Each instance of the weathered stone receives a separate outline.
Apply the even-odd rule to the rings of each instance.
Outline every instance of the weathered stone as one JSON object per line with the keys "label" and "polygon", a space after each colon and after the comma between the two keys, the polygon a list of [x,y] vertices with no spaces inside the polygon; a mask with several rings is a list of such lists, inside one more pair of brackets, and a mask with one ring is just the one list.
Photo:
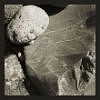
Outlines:
{"label": "weathered stone", "polygon": [[[23,85],[25,84],[23,84],[25,76],[24,75],[23,71],[19,62],[16,56],[17,55],[11,55],[5,58],[5,95],[29,95],[25,88],[26,87],[21,86]],[[23,90],[25,91],[20,91]]]}
{"label": "weathered stone", "polygon": [[[64,72],[65,73],[69,70],[72,77],[71,69],[72,70],[74,70],[74,64],[80,60],[81,58],[85,56],[88,50],[93,42],[93,36],[95,32],[95,29],[94,32],[91,28],[87,28],[85,24],[86,20],[88,17],[88,13],[92,10],[90,6],[91,5],[69,5],[68,7],[59,13],[50,17],[50,23],[48,28],[46,32],[37,39],[34,43],[34,44],[27,46],[24,48],[25,56],[26,67],[26,71],[33,84],[38,87],[40,88],[38,88],[43,94],[48,95],[59,95],[59,85],[58,80],[60,77],[64,78],[64,79],[65,86],[66,87],[68,82],[68,86],[76,87],[71,85],[78,85],[74,82],[77,81],[73,79],[74,84],[71,84],[71,80],[70,77],[62,77]],[[64,91],[66,93],[61,93],[61,95],[79,95],[81,94],[76,92],[78,91],[69,87],[66,91],[67,87]],[[72,93],[68,91],[69,91],[72,90]],[[35,83],[34,81],[35,79]]]}
{"label": "weathered stone", "polygon": [[[82,62],[83,57],[78,63],[77,63],[74,65],[75,69],[76,76],[77,78],[77,87],[79,91],[83,92],[83,95],[95,95],[96,91],[95,93],[95,87],[96,81],[95,83],[96,78],[95,73],[96,71],[95,66],[96,68],[95,62],[96,58],[95,60],[95,50],[94,52],[95,48],[94,50],[95,46],[93,43],[94,47],[93,45],[91,49],[90,47],[90,52],[89,50],[85,58],[87,58],[87,57],[91,59],[89,60],[85,60],[88,61],[84,63],[86,64],[84,65]],[[87,67],[88,69],[85,68],[85,70],[83,66],[82,68],[81,66],[82,66],[82,63],[83,65],[84,66],[86,66],[87,63]],[[90,53],[91,51],[91,55]]]}
{"label": "weathered stone", "polygon": [[13,43],[18,43],[16,44],[22,43],[20,44],[25,43],[27,43],[35,39],[46,30],[49,23],[49,18],[45,11],[39,7],[32,5],[27,5],[29,6],[25,6],[20,9],[16,15],[9,24],[7,28],[8,34],[7,34],[9,38]]}
{"label": "weathered stone", "polygon": [[24,6],[17,4],[16,5],[14,4],[10,5],[12,4],[7,4],[3,7],[5,7],[4,11],[5,9],[5,23],[9,23],[10,21],[20,9],[20,8]]}
{"label": "weathered stone", "polygon": [[68,1],[64,0],[57,0],[59,1],[53,0],[33,0],[32,2],[37,5],[52,5],[58,7],[65,7],[68,3]]}
{"label": "weathered stone", "polygon": [[70,95],[68,96],[73,95],[73,96],[76,95],[82,95],[82,93],[78,91],[77,86],[77,79],[76,81],[77,76],[76,78],[75,75],[74,70],[71,70],[67,69],[69,70],[65,70],[67,71],[62,75],[63,76],[58,79],[59,90],[58,94],[59,93],[58,95]]}
{"label": "weathered stone", "polygon": [[96,78],[95,80],[94,76],[92,76],[90,81],[85,90],[84,91],[84,95],[87,96],[92,96],[90,95],[95,96],[96,94]]}

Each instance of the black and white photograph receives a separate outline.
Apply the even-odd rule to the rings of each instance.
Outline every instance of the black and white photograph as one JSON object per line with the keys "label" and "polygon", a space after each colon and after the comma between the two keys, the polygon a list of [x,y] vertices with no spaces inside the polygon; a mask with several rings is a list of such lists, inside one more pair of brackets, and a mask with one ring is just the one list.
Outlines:
{"label": "black and white photograph", "polygon": [[4,68],[4,95],[7,96],[95,96],[96,94],[96,4],[68,4],[64,5],[46,4],[47,5],[39,4],[4,4],[4,14],[5,20],[4,18],[5,34],[5,45]]}

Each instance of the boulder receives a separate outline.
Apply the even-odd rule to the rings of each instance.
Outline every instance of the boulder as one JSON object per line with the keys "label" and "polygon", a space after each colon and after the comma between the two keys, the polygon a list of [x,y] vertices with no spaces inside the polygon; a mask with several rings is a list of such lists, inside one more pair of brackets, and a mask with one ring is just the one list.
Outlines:
{"label": "boulder", "polygon": [[46,30],[49,23],[49,18],[47,14],[44,10],[39,7],[32,5],[28,5],[23,7],[17,12],[16,16],[11,20],[12,21],[8,24],[7,31],[7,35],[10,40],[15,44],[22,44],[27,43],[35,39],[40,35]]}

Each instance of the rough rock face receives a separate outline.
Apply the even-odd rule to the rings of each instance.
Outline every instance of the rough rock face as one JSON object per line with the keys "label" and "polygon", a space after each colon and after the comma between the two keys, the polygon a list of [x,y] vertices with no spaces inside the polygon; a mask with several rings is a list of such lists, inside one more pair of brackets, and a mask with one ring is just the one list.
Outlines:
{"label": "rough rock face", "polygon": [[4,6],[5,8],[5,23],[9,23],[10,21],[15,15],[21,7],[22,7],[24,6],[17,4],[18,5],[13,4],[15,5],[8,4]]}
{"label": "rough rock face", "polygon": [[12,19],[7,28],[8,30],[8,34],[7,34],[9,38],[13,43],[18,43],[16,44],[23,43],[27,43],[35,39],[41,34],[45,31],[49,23],[49,18],[46,12],[42,9],[36,6],[32,5],[27,5],[29,6],[25,6],[20,9],[17,13],[15,17],[15,18]]}
{"label": "rough rock face", "polygon": [[26,91],[24,86],[23,83],[25,77],[23,73],[23,71],[19,62],[16,56],[17,55],[11,55],[6,58],[5,59],[5,95],[28,95],[28,92]]}
{"label": "rough rock face", "polygon": [[[77,95],[82,95],[81,92],[78,91],[77,86],[77,82],[76,77],[71,76],[75,73],[72,73],[75,71],[71,70],[66,70],[66,71],[62,76],[62,77],[58,79],[59,90],[58,94],[59,93],[58,95],[70,95],[68,96],[72,95],[74,96]],[[70,73],[70,71],[71,71],[71,72]],[[75,76],[75,75],[74,74],[74,76]]]}
{"label": "rough rock face", "polygon": [[[36,5],[52,5],[58,7],[66,7],[66,5],[69,4],[67,3],[71,1],[62,0],[56,0],[58,1],[54,0],[33,0],[32,3]],[[71,2],[71,3],[72,3],[73,2]]]}
{"label": "rough rock face", "polygon": [[[79,92],[77,88],[76,89],[77,83],[77,78],[75,73],[74,64],[78,62],[81,58],[85,56],[87,52],[93,43],[95,30],[91,28],[87,28],[86,22],[90,15],[90,12],[93,12],[94,9],[89,5],[69,5],[61,12],[53,16],[50,16],[50,23],[48,28],[46,32],[35,41],[34,44],[27,46],[24,49],[25,55],[26,69],[27,73],[33,84],[34,85],[45,95],[81,95],[84,93]],[[64,92],[60,92],[62,91],[58,88],[62,89],[62,87]],[[71,91],[71,92],[68,91],[72,90]],[[64,84],[63,82],[64,79]],[[69,88],[64,88],[67,87]],[[34,81],[35,79],[35,83]]]}

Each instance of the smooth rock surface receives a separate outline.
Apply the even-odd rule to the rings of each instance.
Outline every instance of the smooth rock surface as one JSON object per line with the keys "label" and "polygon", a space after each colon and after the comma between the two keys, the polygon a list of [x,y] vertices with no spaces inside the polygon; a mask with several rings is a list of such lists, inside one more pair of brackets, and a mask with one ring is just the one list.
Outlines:
{"label": "smooth rock surface", "polygon": [[[34,44],[27,46],[24,48],[25,56],[26,67],[26,71],[33,84],[34,85],[40,88],[37,88],[45,95],[60,95],[59,90],[59,85],[58,80],[61,76],[63,80],[63,73],[64,73],[69,70],[69,75],[70,73],[73,79],[76,76],[72,76],[72,74],[70,70],[74,70],[74,64],[80,60],[81,58],[85,56],[88,50],[91,46],[93,42],[95,33],[95,29],[89,28],[86,27],[86,21],[89,16],[89,13],[93,11],[95,9],[92,9],[90,5],[68,5],[64,10],[57,14],[52,16],[50,16],[50,23],[46,32],[37,39],[34,43]],[[68,86],[72,86],[71,83],[71,81],[70,77],[66,76],[68,77],[64,77],[64,81],[66,87],[67,85],[68,82]],[[70,94],[68,91],[63,94],[63,92],[61,95],[71,95],[78,94],[80,95],[74,88]],[[74,86],[78,85],[74,82],[73,85]],[[71,89],[73,88],[69,88],[69,90]],[[67,72],[65,75],[68,74]],[[74,80],[72,81],[76,81],[77,80]],[[69,77],[69,82],[68,80]],[[35,79],[35,83],[34,81]]]}
{"label": "smooth rock surface", "polygon": [[40,35],[46,30],[49,23],[49,18],[47,14],[44,10],[39,7],[32,5],[29,5],[22,7],[18,12],[14,18],[12,19],[7,28],[8,34],[7,34],[9,39],[14,43],[20,44],[25,43],[27,43],[35,39]]}

